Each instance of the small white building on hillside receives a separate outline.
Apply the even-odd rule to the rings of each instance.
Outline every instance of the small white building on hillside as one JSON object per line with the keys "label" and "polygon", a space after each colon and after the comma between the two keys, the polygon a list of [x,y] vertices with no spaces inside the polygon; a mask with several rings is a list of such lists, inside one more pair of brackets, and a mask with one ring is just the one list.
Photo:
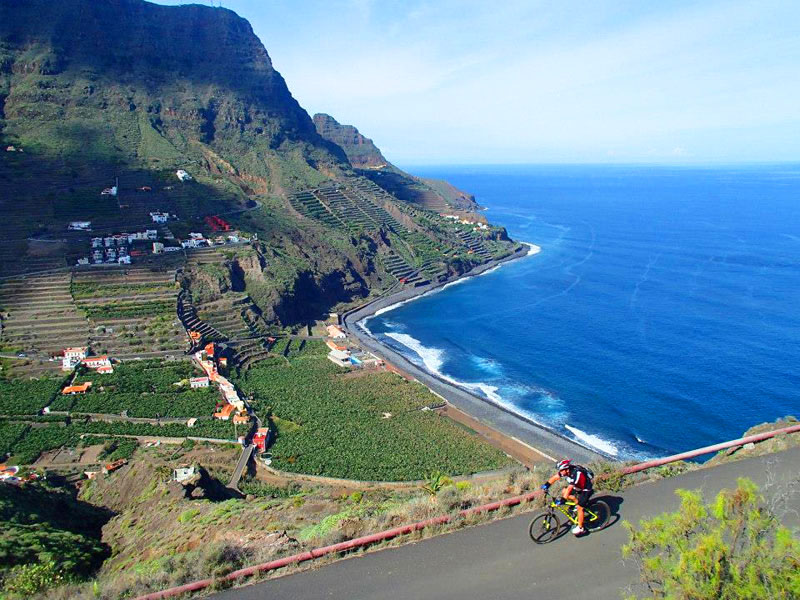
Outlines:
{"label": "small white building on hillside", "polygon": [[201,388],[205,388],[209,387],[209,377],[191,377],[190,380],[190,385],[192,389]]}
{"label": "small white building on hillside", "polygon": [[67,371],[71,370],[84,359],[87,357],[88,349],[87,347],[71,347],[65,349],[62,360],[62,370]]}

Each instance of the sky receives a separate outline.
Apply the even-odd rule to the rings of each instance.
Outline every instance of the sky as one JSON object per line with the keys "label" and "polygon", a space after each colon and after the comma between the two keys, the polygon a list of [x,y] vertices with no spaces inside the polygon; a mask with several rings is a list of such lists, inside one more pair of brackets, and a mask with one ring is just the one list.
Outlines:
{"label": "sky", "polygon": [[[340,122],[353,125],[375,142],[389,160],[399,165],[550,163],[698,163],[800,161],[800,1],[707,1],[686,2],[507,0],[498,3],[467,0],[222,0],[221,5],[248,19],[294,96],[309,113],[327,112]],[[183,4],[171,0],[159,0],[159,4]],[[195,3],[219,6],[218,0]]]}

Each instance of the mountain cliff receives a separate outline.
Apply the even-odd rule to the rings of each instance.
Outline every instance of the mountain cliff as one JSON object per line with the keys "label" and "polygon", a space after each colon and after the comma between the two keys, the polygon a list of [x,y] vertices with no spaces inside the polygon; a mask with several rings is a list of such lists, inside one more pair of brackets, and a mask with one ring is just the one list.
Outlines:
{"label": "mountain cliff", "polygon": [[317,131],[322,137],[343,149],[353,167],[362,169],[371,168],[383,168],[390,165],[370,138],[364,137],[353,125],[342,125],[329,115],[319,113],[314,115],[313,121]]}
{"label": "mountain cliff", "polygon": [[52,156],[168,166],[193,162],[233,174],[261,191],[274,192],[315,183],[350,169],[343,150],[319,137],[309,116],[294,99],[248,22],[229,10],[196,5],[167,7],[136,0],[70,0],[65,2],[1,0],[0,5],[0,117],[5,140]]}
{"label": "mountain cliff", "polygon": [[[0,154],[0,276],[71,265],[90,252],[90,234],[67,231],[71,221],[91,222],[92,231],[114,233],[152,226],[150,211],[178,215],[160,235],[169,244],[194,232],[219,237],[207,218],[222,218],[234,229],[256,240],[248,253],[232,256],[210,248],[207,260],[187,260],[180,279],[188,292],[194,292],[199,311],[236,304],[246,315],[257,315],[271,327],[290,327],[319,317],[334,307],[359,301],[370,293],[396,284],[413,285],[455,274],[514,250],[501,232],[458,227],[437,213],[461,207],[468,213],[476,207],[470,196],[451,187],[431,185],[392,166],[368,138],[322,114],[313,121],[292,95],[248,22],[229,10],[200,5],[162,6],[139,0],[0,0],[0,147],[14,147]],[[191,181],[176,180],[177,169],[188,171]],[[116,183],[117,196],[100,194]]]}
{"label": "mountain cliff", "polygon": [[[388,161],[371,139],[365,137],[354,126],[340,124],[332,116],[320,113],[313,116],[313,120],[318,133],[325,139],[342,148],[353,167],[385,190],[401,199],[437,212],[460,212],[473,213],[480,209],[473,196],[443,181],[422,178],[414,176],[400,169]],[[473,219],[485,221],[480,215],[472,215]]]}

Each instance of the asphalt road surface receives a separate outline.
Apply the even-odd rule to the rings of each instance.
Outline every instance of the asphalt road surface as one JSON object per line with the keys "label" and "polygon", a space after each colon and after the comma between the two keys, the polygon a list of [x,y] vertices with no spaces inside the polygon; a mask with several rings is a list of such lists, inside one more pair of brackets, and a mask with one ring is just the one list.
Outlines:
{"label": "asphalt road surface", "polygon": [[568,598],[578,600],[620,600],[626,590],[637,582],[638,574],[635,565],[621,561],[620,546],[628,540],[622,519],[637,523],[640,519],[676,509],[680,503],[674,492],[677,488],[702,489],[707,500],[721,489],[735,487],[737,477],[749,477],[758,483],[767,499],[777,499],[777,511],[785,524],[797,530],[800,522],[800,447],[781,453],[737,462],[635,487],[618,494],[598,493],[612,506],[612,525],[604,530],[581,538],[566,534],[549,544],[537,546],[528,538],[527,529],[530,513],[466,529],[397,548],[368,553],[319,568],[224,592],[213,596],[219,600],[411,599],[484,600],[519,600]]}

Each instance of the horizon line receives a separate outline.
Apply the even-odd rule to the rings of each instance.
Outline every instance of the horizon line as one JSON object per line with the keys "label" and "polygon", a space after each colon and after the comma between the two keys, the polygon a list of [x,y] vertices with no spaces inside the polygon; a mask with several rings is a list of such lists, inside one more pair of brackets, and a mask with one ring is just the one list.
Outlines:
{"label": "horizon line", "polygon": [[785,166],[800,165],[800,158],[791,160],[737,161],[678,162],[571,162],[567,161],[559,162],[461,162],[421,163],[399,162],[395,165],[405,170],[414,168],[441,167],[650,167],[683,168],[726,167],[767,166]]}

